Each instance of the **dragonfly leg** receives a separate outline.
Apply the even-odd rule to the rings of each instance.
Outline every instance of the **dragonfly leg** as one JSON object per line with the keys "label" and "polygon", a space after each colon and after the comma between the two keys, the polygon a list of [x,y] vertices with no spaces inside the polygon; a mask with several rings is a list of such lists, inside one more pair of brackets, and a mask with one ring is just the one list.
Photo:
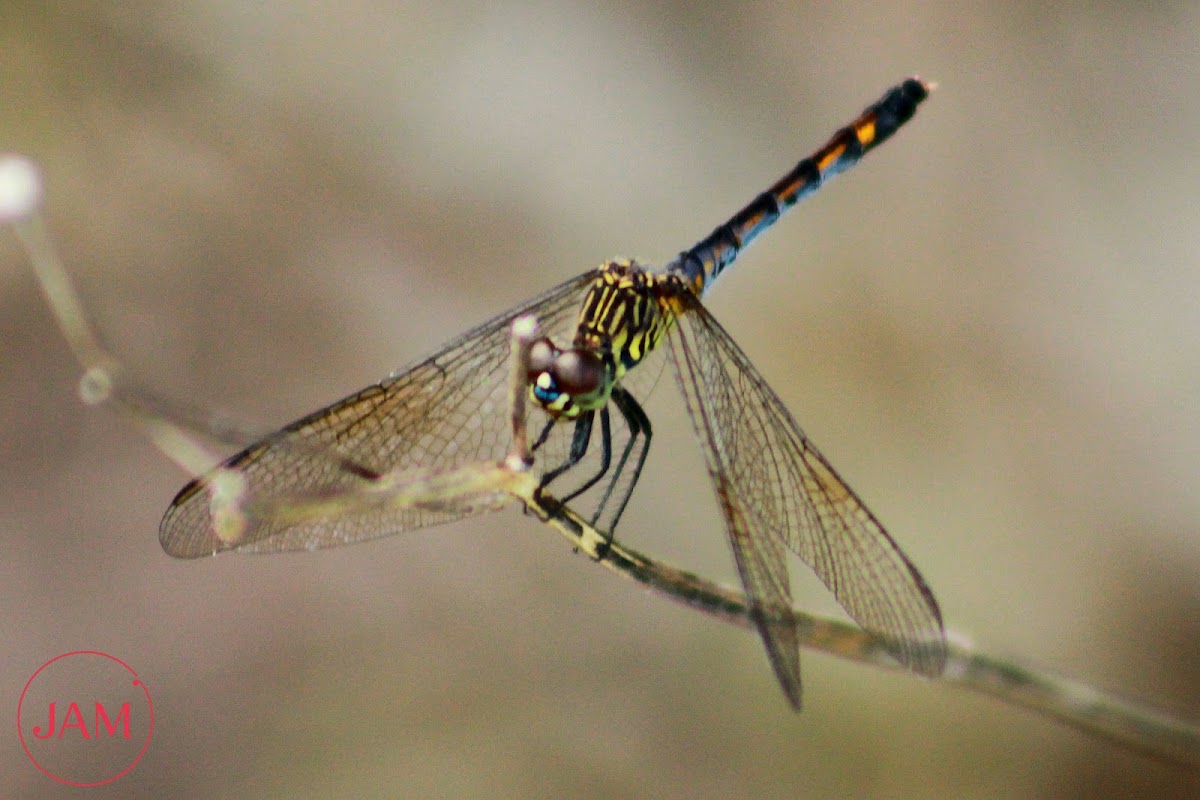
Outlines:
{"label": "dragonfly leg", "polygon": [[606,475],[611,464],[611,423],[607,408],[600,409],[601,433],[601,463],[597,472],[584,483],[562,499],[563,504],[569,502],[587,491]]}
{"label": "dragonfly leg", "polygon": [[[586,455],[591,437],[594,420],[595,412],[587,412],[576,420],[572,442],[567,456],[563,463],[543,474],[540,482],[539,489],[543,489],[554,480],[575,466]],[[548,431],[544,431],[535,446],[542,444]],[[580,492],[576,492],[560,502],[565,502]],[[602,419],[602,424],[606,424]]]}
{"label": "dragonfly leg", "polygon": [[634,397],[621,386],[613,387],[611,398],[627,424],[631,434],[618,463],[614,477],[600,502],[592,524],[596,524],[618,481],[619,476],[623,471],[637,441],[641,438],[641,447],[633,473],[620,504],[609,525],[609,535],[611,536],[631,497],[641,473],[649,451],[652,433],[650,420]]}
{"label": "dragonfly leg", "polygon": [[547,440],[557,421],[557,420],[550,417],[536,440],[530,447],[530,452],[536,452]]}

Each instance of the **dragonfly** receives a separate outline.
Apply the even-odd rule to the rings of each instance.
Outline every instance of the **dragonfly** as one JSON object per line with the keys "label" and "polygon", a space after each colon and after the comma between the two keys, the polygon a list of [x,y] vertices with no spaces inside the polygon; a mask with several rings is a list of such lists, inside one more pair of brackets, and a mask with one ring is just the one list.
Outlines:
{"label": "dragonfly", "polygon": [[507,446],[510,328],[514,320],[531,315],[549,335],[532,342],[527,365],[528,403],[539,418],[531,449],[542,466],[538,491],[567,487],[560,500],[590,508],[592,521],[611,538],[643,471],[653,436],[651,420],[641,403],[669,362],[705,460],[749,606],[778,681],[793,707],[801,704],[798,632],[773,612],[792,607],[788,551],[810,566],[856,623],[885,640],[896,658],[917,673],[936,677],[945,666],[945,637],[940,608],[925,579],[883,525],[822,455],[738,345],[701,301],[714,283],[748,245],[792,207],[894,134],[928,97],[931,87],[914,76],[895,86],[736,214],[657,271],[629,259],[614,259],[572,278],[462,334],[429,356],[253,444],[180,490],[162,519],[159,542],[170,555],[191,558],[228,550],[265,554],[337,546],[453,521],[492,509],[488,503],[364,508],[297,518],[258,518],[234,541],[219,535],[209,492],[218,475],[236,473],[250,497],[299,497],[368,489],[388,475],[408,469],[445,470],[504,457]]}

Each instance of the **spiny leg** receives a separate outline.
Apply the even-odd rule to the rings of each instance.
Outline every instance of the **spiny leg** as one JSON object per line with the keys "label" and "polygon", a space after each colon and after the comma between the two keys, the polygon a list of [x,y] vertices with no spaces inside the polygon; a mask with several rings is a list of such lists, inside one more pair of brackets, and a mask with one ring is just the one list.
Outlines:
{"label": "spiny leg", "polygon": [[[594,424],[595,412],[588,412],[576,420],[571,447],[566,460],[560,465],[544,474],[540,482],[539,490],[543,489],[560,476],[571,469],[585,457],[588,449]],[[556,502],[566,504],[590,489],[606,475],[611,465],[612,444],[611,420],[607,407],[600,410],[601,430],[601,462],[596,473],[580,486]],[[545,443],[556,420],[550,420],[531,449],[535,451]],[[628,453],[622,457],[622,466]]]}
{"label": "spiny leg", "polygon": [[550,417],[536,440],[530,447],[531,452],[536,452],[547,440],[557,421],[554,417]]}
{"label": "spiny leg", "polygon": [[[595,414],[590,410],[576,420],[571,446],[567,456],[563,463],[551,470],[543,474],[538,489],[543,489],[558,477],[572,468],[584,458],[587,452],[591,436]],[[543,432],[535,446],[542,444],[549,430]],[[606,457],[602,466],[605,471],[608,465]],[[607,423],[601,420],[606,428]]]}
{"label": "spiny leg", "polygon": [[[597,506],[596,510],[590,522],[593,526],[597,524],[606,506],[627,463],[629,456],[641,433],[641,427],[636,417],[629,414],[623,407],[623,402],[628,396],[624,391],[615,386],[611,398],[625,421],[630,434],[614,472],[613,476]],[[619,390],[624,395],[621,400],[617,400],[616,394]],[[610,537],[614,531],[608,531]]]}
{"label": "spiny leg", "polygon": [[630,431],[630,438],[625,447],[611,482],[599,504],[591,523],[596,524],[609,500],[639,436],[643,437],[641,448],[633,474],[616,513],[613,517],[608,532],[610,540],[637,484],[649,451],[652,435],[652,428],[649,418],[634,397],[619,385],[612,389],[611,399],[621,413]]}
{"label": "spiny leg", "polygon": [[607,408],[602,408],[599,413],[601,424],[601,463],[598,471],[589,480],[562,499],[562,503],[567,503],[581,495],[603,478],[608,471],[611,464],[611,422]]}

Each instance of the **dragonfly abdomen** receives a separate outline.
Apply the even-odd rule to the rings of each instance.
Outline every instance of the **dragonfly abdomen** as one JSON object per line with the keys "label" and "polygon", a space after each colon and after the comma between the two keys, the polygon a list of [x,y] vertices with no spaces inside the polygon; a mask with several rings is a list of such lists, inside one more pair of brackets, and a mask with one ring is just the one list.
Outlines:
{"label": "dragonfly abdomen", "polygon": [[816,190],[828,179],[856,164],[864,154],[888,138],[915,114],[917,106],[928,97],[930,87],[916,78],[911,78],[894,87],[850,124],[836,132],[823,147],[802,160],[776,183],[690,249],[681,253],[666,269],[682,276],[697,296],[702,295],[750,242],[773,224],[790,208]]}

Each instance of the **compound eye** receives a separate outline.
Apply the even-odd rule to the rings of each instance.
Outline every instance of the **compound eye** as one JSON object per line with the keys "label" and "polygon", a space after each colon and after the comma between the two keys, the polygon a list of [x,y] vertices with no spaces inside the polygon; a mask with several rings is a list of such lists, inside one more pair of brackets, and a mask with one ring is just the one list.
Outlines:
{"label": "compound eye", "polygon": [[560,352],[551,342],[548,338],[542,338],[533,342],[530,347],[527,374],[527,380],[534,383],[539,376],[552,370]]}
{"label": "compound eye", "polygon": [[555,362],[553,374],[560,388],[569,395],[587,395],[597,390],[600,386],[604,376],[603,364],[598,356],[590,351],[568,350],[559,354]]}

